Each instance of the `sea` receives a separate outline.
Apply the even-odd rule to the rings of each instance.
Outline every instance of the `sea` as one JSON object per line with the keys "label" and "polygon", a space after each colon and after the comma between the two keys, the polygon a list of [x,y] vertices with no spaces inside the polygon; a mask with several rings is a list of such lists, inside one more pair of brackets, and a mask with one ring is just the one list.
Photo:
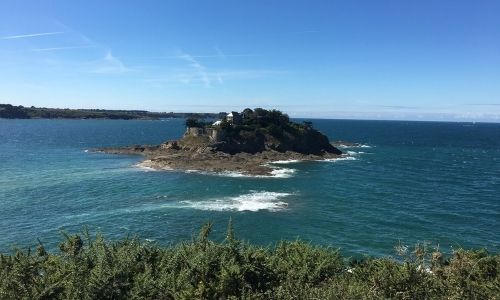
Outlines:
{"label": "sea", "polygon": [[[312,162],[288,161],[274,163],[273,177],[250,177],[235,173],[205,173],[194,170],[182,171],[157,171],[138,167],[141,156],[113,155],[93,152],[92,148],[141,144],[156,144],[181,137],[185,129],[183,119],[145,120],[0,120],[0,252],[10,253],[16,249],[34,248],[40,243],[52,251],[57,251],[63,232],[73,234],[88,230],[92,235],[100,233],[112,241],[134,235],[144,241],[166,245],[195,239],[202,224],[213,223],[212,239],[223,241],[227,225],[231,218],[237,237],[250,243],[271,247],[280,241],[300,239],[314,244],[338,248],[345,255],[354,257],[395,255],[395,245],[413,246],[421,242],[449,253],[458,248],[484,248],[494,253],[500,251],[500,124],[486,123],[334,120],[311,120],[314,126],[334,141],[347,141],[341,149],[346,155],[337,160]],[[347,142],[360,143],[353,148]]]}

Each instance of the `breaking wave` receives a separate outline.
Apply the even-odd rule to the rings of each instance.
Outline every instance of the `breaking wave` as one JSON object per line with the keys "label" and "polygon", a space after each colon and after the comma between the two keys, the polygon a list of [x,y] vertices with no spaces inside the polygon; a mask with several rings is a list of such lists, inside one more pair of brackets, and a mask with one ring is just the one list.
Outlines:
{"label": "breaking wave", "polygon": [[347,154],[351,156],[353,156],[361,154],[366,154],[365,152],[359,151],[358,152],[354,151],[347,151]]}
{"label": "breaking wave", "polygon": [[163,167],[160,169],[156,169],[147,165],[144,160],[144,162],[140,162],[132,166],[143,171],[149,172],[160,171],[169,171],[174,169],[167,167]]}
{"label": "breaking wave", "polygon": [[206,175],[239,178],[291,178],[296,171],[297,170],[288,168],[282,168],[269,166],[274,169],[270,173],[270,175],[251,175],[240,172],[234,171],[230,171],[212,172],[196,170],[187,170],[183,172],[190,173],[196,173]]}
{"label": "breaking wave", "polygon": [[251,193],[233,197],[226,197],[221,199],[217,199],[201,201],[180,201],[181,207],[203,210],[218,211],[249,211],[256,212],[262,210],[274,212],[286,209],[288,207],[288,203],[279,200],[290,195],[289,193],[284,193],[261,191],[252,191]]}
{"label": "breaking wave", "polygon": [[293,159],[289,160],[284,160],[272,161],[271,164],[288,164],[301,162],[301,160]]}
{"label": "breaking wave", "polygon": [[272,170],[270,176],[263,175],[263,177],[267,177],[284,178],[289,178],[293,176],[293,175],[296,171],[295,169],[285,168],[274,168],[273,172]]}
{"label": "breaking wave", "polygon": [[344,155],[344,156],[338,158],[334,158],[330,159],[320,160],[321,161],[331,162],[344,161],[350,161],[359,160],[356,157],[348,155]]}
{"label": "breaking wave", "polygon": [[342,149],[359,148],[372,148],[373,146],[365,144],[339,144],[335,147]]}

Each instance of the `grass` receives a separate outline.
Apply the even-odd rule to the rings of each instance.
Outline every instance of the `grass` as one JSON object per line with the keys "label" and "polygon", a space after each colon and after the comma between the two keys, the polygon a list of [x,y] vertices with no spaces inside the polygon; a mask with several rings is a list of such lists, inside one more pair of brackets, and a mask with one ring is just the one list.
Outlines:
{"label": "grass", "polygon": [[41,244],[35,251],[18,249],[15,253],[0,255],[0,299],[499,299],[500,291],[499,271],[500,255],[488,253],[484,250],[457,250],[447,257],[438,251],[429,251],[425,245],[417,245],[412,253],[398,247],[400,256],[396,258],[366,258],[362,260],[354,260],[342,256],[337,249],[313,245],[300,241],[283,241],[272,247],[255,246],[236,239],[230,222],[225,241],[218,243],[209,239],[211,224],[203,225],[199,235],[191,241],[165,247],[135,238],[127,238],[117,241],[106,241],[102,235],[91,236],[87,231],[80,235],[65,235],[58,253],[48,253]]}

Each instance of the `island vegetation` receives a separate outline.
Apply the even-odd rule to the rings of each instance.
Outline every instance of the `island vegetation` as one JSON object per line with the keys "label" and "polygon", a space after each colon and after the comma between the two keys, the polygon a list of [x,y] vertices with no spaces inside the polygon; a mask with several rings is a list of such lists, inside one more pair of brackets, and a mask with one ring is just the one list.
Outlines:
{"label": "island vegetation", "polygon": [[233,154],[240,152],[255,153],[267,150],[274,150],[280,152],[292,151],[304,154],[316,154],[331,153],[340,154],[342,153],[330,144],[327,137],[312,127],[312,123],[307,121],[302,123],[291,122],[288,115],[278,110],[266,110],[259,107],[254,110],[247,108],[240,113],[233,112],[218,122],[211,124],[201,123],[191,118],[187,120],[186,127],[201,127],[205,129],[210,126],[218,134],[212,146],[217,150]]}
{"label": "island vegetation", "polygon": [[9,104],[0,104],[0,118],[13,119],[121,119],[125,120],[138,119],[143,119],[150,120],[166,118],[216,118],[226,114],[224,113],[187,113],[165,112],[153,112],[138,110],[115,110],[93,109],[72,109],[48,108],[16,106]]}
{"label": "island vegetation", "polygon": [[331,247],[318,246],[302,241],[282,241],[273,246],[266,247],[256,246],[237,239],[234,235],[230,221],[225,240],[216,243],[209,238],[212,224],[206,224],[192,241],[166,246],[134,238],[127,238],[116,241],[108,241],[100,234],[93,237],[86,231],[80,235],[65,235],[58,252],[48,252],[41,243],[34,251],[17,249],[14,254],[0,254],[0,299],[497,299],[500,294],[499,268],[500,258],[499,254],[490,254],[485,250],[456,250],[447,255],[424,244],[418,244],[411,252],[398,245],[395,257],[353,259],[342,256],[339,250]]}
{"label": "island vegetation", "polygon": [[137,145],[125,147],[96,149],[107,153],[122,154],[143,154],[147,159],[140,164],[145,167],[157,169],[170,169],[193,170],[216,172],[230,171],[250,175],[264,176],[272,174],[274,168],[268,164],[274,161],[291,160],[304,160],[313,161],[338,158],[342,155],[341,151],[331,144],[326,136],[313,128],[312,123],[308,122],[299,123],[291,121],[287,115],[277,110],[266,110],[261,108],[251,109],[247,108],[241,112],[233,112],[214,122],[208,122],[201,119],[191,118],[186,118],[186,131],[182,139],[173,141],[167,141],[159,145]]}

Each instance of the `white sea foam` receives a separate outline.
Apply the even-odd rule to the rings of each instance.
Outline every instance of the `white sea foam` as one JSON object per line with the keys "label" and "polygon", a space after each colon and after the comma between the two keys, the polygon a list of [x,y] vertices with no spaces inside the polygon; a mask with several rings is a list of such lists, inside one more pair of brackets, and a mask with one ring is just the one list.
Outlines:
{"label": "white sea foam", "polygon": [[230,177],[236,178],[247,177],[251,177],[253,176],[249,175],[239,172],[233,171],[221,171],[223,172],[219,172],[207,173],[208,174],[217,176]]}
{"label": "white sea foam", "polygon": [[301,162],[301,160],[293,159],[289,160],[284,160],[272,161],[271,164],[288,164]]}
{"label": "white sea foam", "polygon": [[185,170],[178,170],[185,173],[192,174],[197,174],[214,176],[233,177],[253,177],[255,176],[248,175],[240,172],[232,171],[227,171],[215,172],[200,170],[192,169],[189,169]]}
{"label": "white sea foam", "polygon": [[288,207],[288,203],[280,200],[292,194],[284,193],[261,191],[252,191],[249,193],[234,197],[226,197],[218,199],[203,200],[197,201],[188,200],[178,201],[170,201],[162,203],[152,203],[123,208],[117,208],[105,211],[88,212],[64,216],[64,218],[69,219],[81,218],[85,219],[90,218],[98,218],[148,212],[166,209],[170,209],[189,208],[201,210],[222,211],[254,211],[266,210],[274,212],[286,209]]}
{"label": "white sea foam", "polygon": [[351,156],[355,156],[361,154],[366,154],[366,153],[361,151],[355,152],[357,151],[347,151],[347,154]]}
{"label": "white sea foam", "polygon": [[216,199],[201,201],[180,201],[181,207],[203,210],[218,211],[252,211],[254,212],[262,210],[266,210],[274,212],[286,209],[288,207],[288,203],[279,200],[290,195],[289,193],[284,193],[261,191],[252,191],[251,193],[233,197],[227,197],[220,199]]}
{"label": "white sea foam", "polygon": [[147,172],[160,171],[162,170],[167,171],[173,170],[172,168],[165,166],[160,169],[158,169],[148,166],[146,162],[140,162],[132,166],[134,167]]}
{"label": "white sea foam", "polygon": [[270,172],[270,175],[253,175],[245,174],[240,172],[226,171],[214,173],[212,173],[213,175],[229,177],[234,177],[239,178],[237,177],[254,178],[288,178],[292,177],[296,170],[295,169],[274,167],[270,166],[270,167],[274,169]]}
{"label": "white sea foam", "polygon": [[149,172],[156,171],[158,170],[148,166],[146,166],[140,163],[136,164],[133,166],[143,171]]}
{"label": "white sea foam", "polygon": [[353,144],[351,145],[339,144],[335,147],[342,149],[359,148],[371,148],[374,146],[363,144]]}
{"label": "white sea foam", "polygon": [[186,170],[183,172],[190,173],[196,173],[206,175],[217,176],[237,178],[291,178],[296,171],[297,170],[288,168],[281,168],[272,166],[268,166],[274,169],[267,175],[254,175],[246,174],[241,172],[233,171],[228,171],[214,172],[195,170]]}
{"label": "white sea foam", "polygon": [[289,178],[293,176],[293,175],[296,171],[295,169],[285,168],[274,168],[271,172],[271,176],[261,175],[261,177],[266,177],[285,178]]}
{"label": "white sea foam", "polygon": [[[254,175],[246,174],[242,172],[234,171],[226,171],[216,172],[200,170],[192,169],[183,170],[183,172],[188,173],[195,173],[205,175],[217,176],[239,178],[288,178],[292,177],[296,170],[294,169],[275,166],[270,164],[264,165],[272,169],[269,175]],[[174,169],[167,167],[163,167],[160,169],[153,168],[149,166],[144,162],[140,162],[132,166],[134,167],[147,172],[158,171],[174,171]],[[288,163],[295,162],[299,162],[299,160],[291,160],[285,162]],[[284,165],[285,161],[279,161],[278,164],[282,163]]]}
{"label": "white sea foam", "polygon": [[346,156],[341,156],[343,157],[329,159],[321,160],[320,161],[332,162],[343,161],[350,161],[357,160],[357,158],[353,156],[345,155]]}
{"label": "white sea foam", "polygon": [[68,219],[81,218],[94,218],[115,216],[120,215],[141,213],[146,212],[164,209],[171,208],[175,207],[175,203],[171,202],[165,202],[167,203],[155,204],[144,204],[142,205],[123,208],[119,208],[107,210],[92,212],[82,213],[64,216],[64,218]]}

